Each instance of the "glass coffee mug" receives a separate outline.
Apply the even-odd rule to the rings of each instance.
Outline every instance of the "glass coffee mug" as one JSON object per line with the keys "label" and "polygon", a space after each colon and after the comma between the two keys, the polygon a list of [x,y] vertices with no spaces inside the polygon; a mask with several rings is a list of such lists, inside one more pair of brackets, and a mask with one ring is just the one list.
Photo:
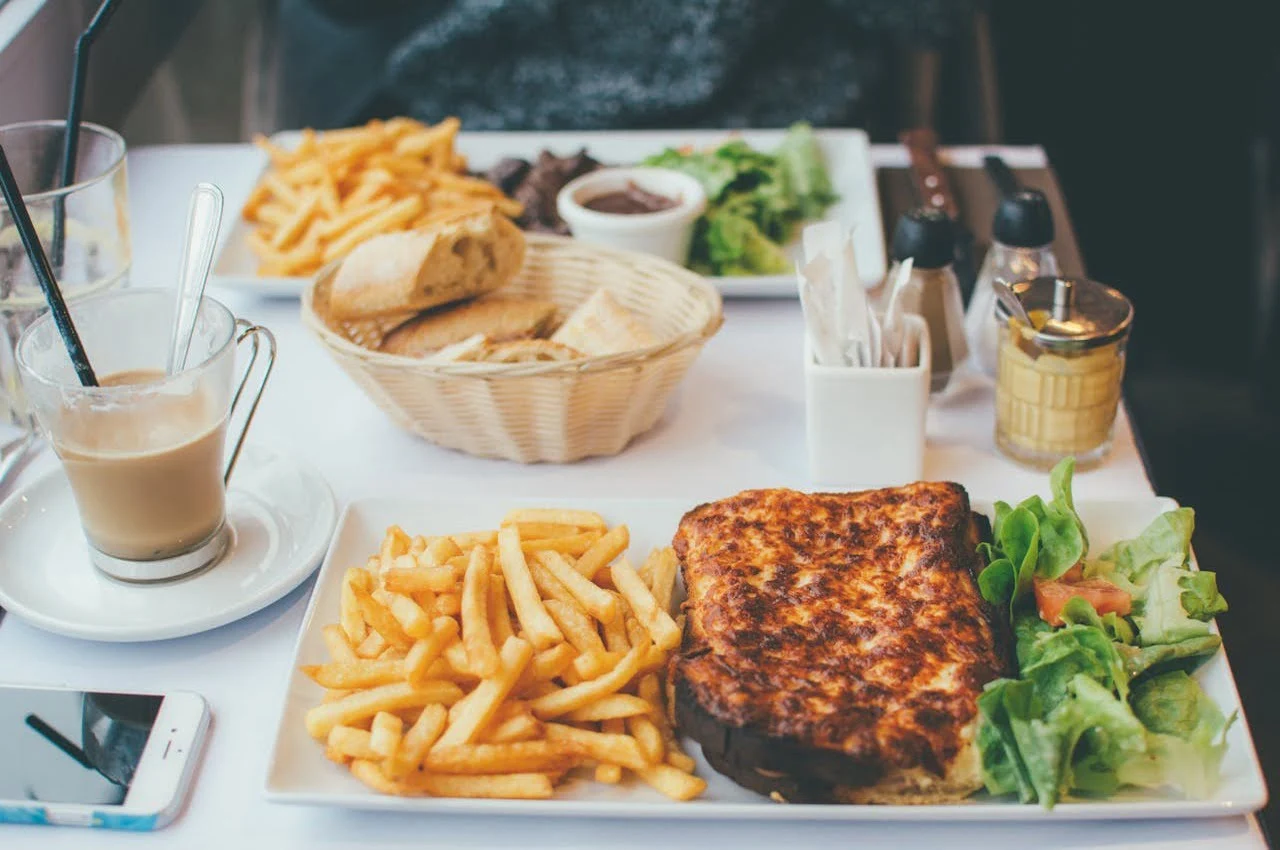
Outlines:
{"label": "glass coffee mug", "polygon": [[[87,298],[71,304],[70,313],[101,386],[82,387],[55,325],[48,314],[35,321],[23,334],[16,349],[20,376],[31,409],[62,462],[76,501],[94,565],[107,574],[130,582],[172,579],[210,566],[225,554],[231,537],[225,518],[226,486],[275,360],[275,340],[269,330],[235,318],[226,307],[209,297],[202,298],[184,371],[166,376],[176,292],[163,289],[131,289]],[[236,375],[236,348],[248,340],[251,352],[241,375]],[[244,420],[227,453],[229,421],[245,406]],[[261,374],[250,397],[245,392],[255,371]]]}

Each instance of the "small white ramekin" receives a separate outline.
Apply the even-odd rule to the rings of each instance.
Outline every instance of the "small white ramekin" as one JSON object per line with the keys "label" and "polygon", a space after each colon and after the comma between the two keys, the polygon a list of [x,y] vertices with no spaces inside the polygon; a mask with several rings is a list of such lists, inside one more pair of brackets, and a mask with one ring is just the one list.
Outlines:
{"label": "small white ramekin", "polygon": [[[706,210],[706,196],[699,182],[693,177],[671,169],[651,167],[617,167],[601,169],[584,175],[566,184],[557,197],[557,210],[576,238],[586,242],[652,254],[683,265],[687,259],[696,219]],[[654,213],[618,214],[590,210],[583,205],[598,196],[625,190],[630,182],[641,189],[676,200],[676,206]]]}

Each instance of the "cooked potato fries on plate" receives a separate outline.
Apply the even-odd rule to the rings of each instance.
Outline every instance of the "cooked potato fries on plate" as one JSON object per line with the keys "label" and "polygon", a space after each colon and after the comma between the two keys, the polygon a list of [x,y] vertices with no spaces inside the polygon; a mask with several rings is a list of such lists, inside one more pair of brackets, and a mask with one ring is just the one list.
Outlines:
{"label": "cooked potato fries on plate", "polygon": [[392,795],[535,799],[552,797],[556,785],[572,775],[615,785],[629,773],[675,800],[693,799],[706,789],[672,732],[660,676],[669,652],[679,646],[681,624],[668,613],[676,559],[670,550],[654,550],[638,572],[624,558],[629,536],[626,526],[610,527],[593,511],[512,510],[496,531],[470,531],[432,538],[412,537],[393,525],[365,566],[345,570],[336,623],[322,629],[330,660],[300,669],[326,691],[304,719],[308,733],[324,744],[327,756],[375,791]]}
{"label": "cooked potato fries on plate", "polygon": [[405,117],[384,121],[374,120],[363,126],[322,132],[305,130],[297,147],[288,151],[259,136],[254,143],[270,157],[269,167],[246,201],[241,214],[255,228],[249,236],[250,247],[259,259],[258,276],[289,277],[309,275],[374,235],[423,227],[439,219],[490,205],[507,216],[518,216],[524,208],[485,180],[466,175],[466,159],[456,152],[454,144],[460,124],[454,117],[431,126]]}

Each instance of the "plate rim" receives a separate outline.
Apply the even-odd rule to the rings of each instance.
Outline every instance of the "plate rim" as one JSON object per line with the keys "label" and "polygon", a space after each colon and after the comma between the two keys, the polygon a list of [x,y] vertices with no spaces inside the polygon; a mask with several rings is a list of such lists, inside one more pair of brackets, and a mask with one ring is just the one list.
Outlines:
{"label": "plate rim", "polygon": [[[436,503],[475,505],[494,513],[496,506],[589,504],[603,512],[639,503],[693,509],[701,497],[633,497],[515,496],[498,499],[476,495],[454,499],[424,497],[370,496],[350,500],[341,511],[294,640],[289,669],[278,697],[275,730],[262,776],[263,798],[277,804],[315,806],[338,810],[397,811],[434,815],[467,816],[603,817],[613,819],[725,820],[729,819],[849,822],[907,822],[911,820],[985,822],[1097,821],[1155,819],[1193,819],[1240,816],[1256,812],[1264,806],[1270,796],[1224,642],[1219,651],[1231,694],[1235,701],[1249,767],[1257,783],[1250,783],[1247,797],[1223,801],[1169,799],[1129,801],[1067,801],[1050,810],[1034,805],[995,800],[982,800],[933,805],[901,805],[775,804],[765,799],[749,802],[601,801],[574,799],[522,800],[477,800],[442,798],[403,798],[377,794],[366,789],[332,793],[292,790],[272,783],[286,732],[290,695],[304,641],[310,632],[319,604],[321,583],[331,578],[337,545],[361,512],[392,506],[421,511]],[[1077,507],[1135,506],[1150,505],[1161,512],[1180,506],[1174,498],[1154,496],[1125,499],[1077,499]],[[970,499],[973,511],[990,511],[993,500]]]}
{"label": "plate rim", "polygon": [[[722,137],[745,133],[785,133],[785,127],[753,127],[749,128],[689,128],[626,130],[488,131],[458,132],[460,144],[472,139],[487,141],[513,137],[546,140],[548,145],[575,139],[606,141],[620,138],[664,138],[676,134],[701,137],[712,136]],[[316,276],[265,277],[219,272],[230,242],[245,226],[238,213],[219,241],[210,276],[210,285],[255,295],[263,299],[285,300],[300,297]],[[857,188],[865,197],[858,205],[873,212],[878,233],[878,266],[882,267],[881,275],[887,272],[888,263],[883,222],[880,217],[880,200],[875,165],[871,157],[870,137],[864,129],[855,127],[814,127],[813,131],[819,138],[856,146],[870,173],[865,184]],[[798,299],[795,274],[743,276],[704,276],[725,297],[740,299]],[[294,144],[302,137],[303,130],[286,129],[271,134],[268,141],[286,147]],[[255,175],[255,184],[269,166],[269,158],[255,149],[261,163]]]}
{"label": "plate rim", "polygon": [[[35,610],[0,586],[0,607],[32,626],[60,636],[105,643],[137,643],[170,640],[202,633],[239,621],[268,607],[286,596],[309,579],[323,562],[337,528],[338,512],[336,498],[330,485],[313,465],[302,461],[291,453],[259,444],[249,444],[241,461],[251,459],[253,452],[265,453],[303,470],[321,486],[317,490],[331,519],[328,535],[321,539],[318,535],[315,544],[298,563],[295,569],[285,573],[259,595],[238,602],[213,615],[164,628],[148,628],[144,626],[121,626],[104,630],[98,627],[82,627]],[[69,491],[69,483],[61,466],[57,465],[47,470],[13,493],[0,504],[0,518],[5,517],[21,497],[30,495],[41,489],[64,487]]]}

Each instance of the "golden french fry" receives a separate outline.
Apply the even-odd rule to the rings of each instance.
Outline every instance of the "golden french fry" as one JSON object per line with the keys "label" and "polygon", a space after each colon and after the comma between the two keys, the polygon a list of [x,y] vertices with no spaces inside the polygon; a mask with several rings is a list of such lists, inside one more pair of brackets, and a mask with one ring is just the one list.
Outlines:
{"label": "golden french fry", "polygon": [[672,650],[679,646],[681,639],[681,631],[667,612],[659,607],[651,592],[624,558],[617,561],[610,567],[610,574],[619,592],[628,603],[635,615],[653,638],[655,644],[661,649]]}
{"label": "golden french fry", "polygon": [[438,567],[445,565],[449,559],[463,554],[462,550],[454,540],[448,537],[438,537],[430,541],[421,556],[425,561],[421,566]]}
{"label": "golden french fry", "polygon": [[369,743],[369,748],[381,758],[389,759],[393,757],[398,749],[403,732],[403,721],[397,716],[385,711],[380,711],[373,718]]}
{"label": "golden french fry", "polygon": [[543,539],[569,537],[579,534],[578,526],[565,524],[538,522],[517,522],[511,524],[517,530],[522,542]]}
{"label": "golden french fry", "polygon": [[322,698],[322,703],[330,703],[344,698],[355,691],[344,689],[327,689]]}
{"label": "golden french fry", "polygon": [[370,731],[347,726],[335,726],[330,731],[327,738],[326,747],[327,752],[354,759],[375,759],[379,757],[378,753],[374,752],[371,745],[371,735]]}
{"label": "golden french fry", "polygon": [[386,641],[380,633],[371,630],[365,639],[356,648],[355,652],[359,658],[373,659],[379,657],[388,646]]}
{"label": "golden french fry", "polygon": [[404,674],[409,684],[416,686],[423,684],[428,677],[428,672],[447,646],[457,634],[459,628],[456,620],[449,617],[438,617],[432,621],[432,631],[429,636],[416,642],[407,655],[403,664]]}
{"label": "golden french fry", "polygon": [[456,775],[420,773],[406,781],[412,789],[439,797],[490,798],[517,799],[545,799],[551,797],[554,792],[550,778],[544,773],[521,773],[494,775]]}
{"label": "golden french fry", "polygon": [[518,534],[514,528],[504,528],[498,534],[499,558],[505,582],[521,626],[525,634],[537,649],[545,649],[563,640],[563,636],[543,605],[521,548]]}
{"label": "golden french fry", "polygon": [[574,608],[580,608],[581,604],[557,578],[548,569],[535,559],[531,562],[526,561],[527,566],[539,594],[545,600],[555,600]]}
{"label": "golden french fry", "polygon": [[617,784],[621,781],[622,775],[622,770],[620,766],[615,764],[602,764],[597,765],[594,771],[594,779],[598,782],[608,784]]}
{"label": "golden french fry", "polygon": [[301,667],[302,672],[322,687],[334,689],[351,689],[366,688],[399,681],[405,679],[405,664],[401,661],[383,661],[354,658],[350,661],[306,666]]}
{"label": "golden french fry", "polygon": [[410,536],[398,525],[394,525],[387,528],[379,552],[379,562],[382,570],[390,569],[393,565],[396,558],[408,553],[411,542]]}
{"label": "golden french fry", "polygon": [[661,763],[664,757],[666,749],[664,740],[656,724],[648,715],[638,715],[626,718],[626,729],[636,741],[646,759],[652,763]]}
{"label": "golden french fry", "polygon": [[521,547],[528,554],[532,554],[542,551],[553,551],[577,557],[582,555],[602,536],[601,532],[593,530],[567,536],[551,538],[542,538],[522,541]]}
{"label": "golden french fry", "polygon": [[700,778],[665,764],[657,764],[635,770],[638,776],[654,788],[674,800],[683,801],[694,799],[706,790],[706,782]]}
{"label": "golden french fry", "polygon": [[662,737],[667,753],[666,762],[686,772],[693,772],[695,765],[694,760],[683,751],[672,729],[671,720],[667,712],[659,676],[654,673],[647,673],[640,678],[637,688],[637,694],[652,705],[652,710],[649,715],[657,727]]}
{"label": "golden french fry", "polygon": [[439,594],[436,598],[435,603],[434,613],[438,615],[447,616],[456,616],[460,613],[461,607],[461,597],[459,593],[453,592]]}
{"label": "golden french fry", "polygon": [[618,617],[619,609],[617,601],[612,594],[597,585],[574,568],[562,555],[554,551],[540,551],[534,556],[535,560],[552,574],[580,604],[582,608],[604,624]]}
{"label": "golden french fry", "polygon": [[541,740],[517,742],[468,744],[434,748],[426,755],[425,768],[428,772],[451,774],[487,774],[558,771],[570,769],[581,760],[581,756],[568,744]]}
{"label": "golden french fry", "polygon": [[595,679],[583,682],[537,698],[530,702],[530,707],[536,717],[544,719],[565,714],[590,703],[602,697],[619,691],[629,682],[639,669],[640,662],[645,652],[645,647],[638,646],[632,648],[613,669]]}
{"label": "golden french fry", "polygon": [[317,706],[307,712],[305,721],[308,732],[315,738],[325,738],[335,725],[350,725],[355,721],[374,716],[380,711],[392,712],[400,709],[439,703],[451,705],[462,698],[462,690],[453,682],[433,681],[417,687],[404,683],[389,684],[354,693],[338,701]]}
{"label": "golden french fry", "polygon": [[634,739],[626,735],[590,731],[558,723],[546,723],[545,728],[546,740],[571,745],[580,755],[602,762],[615,764],[635,770],[651,766]]}
{"label": "golden french fry", "polygon": [[488,614],[491,627],[492,637],[494,645],[501,645],[508,638],[514,635],[514,631],[508,608],[504,577],[500,573],[492,574],[488,577],[489,587]]}
{"label": "golden french fry", "polygon": [[648,701],[637,695],[615,693],[588,704],[565,715],[567,720],[573,722],[593,722],[614,719],[624,719],[630,717],[650,715],[654,709]]}
{"label": "golden french fry", "polygon": [[[576,676],[579,682],[596,678],[604,672],[616,666],[624,655],[620,653],[609,652],[601,649],[591,651],[580,654],[573,662],[570,669]],[[565,670],[566,675],[571,671]]]}
{"label": "golden french fry", "polygon": [[456,585],[452,570],[447,567],[436,567],[432,566],[409,569],[393,568],[382,575],[383,585],[390,592],[402,594],[413,594],[429,591],[433,593],[451,592]]}
{"label": "golden french fry", "polygon": [[522,523],[545,523],[572,526],[585,529],[605,529],[607,524],[601,515],[591,511],[556,509],[522,508],[510,511],[503,519],[501,524],[504,528]]}
{"label": "golden french fry", "polygon": [[406,650],[412,646],[413,640],[404,630],[390,610],[371,595],[369,591],[353,586],[353,591],[362,616],[369,626],[385,640],[387,644]]}
{"label": "golden french fry", "polygon": [[429,635],[432,630],[432,621],[425,611],[412,599],[401,594],[388,592],[387,606],[390,611],[405,633],[411,638],[420,639]]}
{"label": "golden french fry", "polygon": [[340,663],[356,661],[358,657],[341,625],[331,624],[323,627],[322,632],[323,639],[332,661]]}
{"label": "golden french fry", "polygon": [[671,766],[686,773],[693,773],[696,768],[696,764],[695,760],[684,752],[680,750],[668,748],[666,755],[666,763]]}
{"label": "golden french fry", "polygon": [[393,776],[400,777],[420,768],[427,752],[443,732],[447,721],[447,710],[441,705],[427,705],[418,717],[402,737],[399,750],[389,764],[389,771]]}
{"label": "golden french fry", "polygon": [[345,571],[340,597],[340,622],[349,642],[354,645],[359,645],[368,634],[367,626],[360,612],[354,589],[357,585],[367,590],[369,583],[369,574],[357,568],[352,568]]}
{"label": "golden french fry", "polygon": [[522,687],[535,682],[546,682],[558,676],[568,668],[577,656],[577,652],[569,643],[561,643],[535,654],[520,683]]}
{"label": "golden french fry", "polygon": [[657,557],[653,560],[651,576],[649,586],[659,609],[663,611],[670,611],[675,579],[678,566],[678,559],[673,549],[668,547],[657,550]]}
{"label": "golden french fry", "polygon": [[536,738],[541,736],[543,732],[543,724],[529,713],[523,713],[501,720],[495,720],[490,727],[481,737],[484,742],[491,743],[508,743]]}
{"label": "golden french fry", "polygon": [[491,631],[489,615],[489,576],[492,559],[488,547],[478,546],[471,550],[470,562],[465,575],[461,602],[462,638],[470,667],[483,677],[491,677],[499,671],[500,662]]}
{"label": "golden french fry", "polygon": [[446,661],[455,673],[465,678],[476,679],[481,678],[471,667],[463,645],[460,641],[455,641],[446,646],[443,655]]}
{"label": "golden french fry", "polygon": [[506,641],[500,653],[501,670],[493,677],[483,679],[477,687],[461,701],[459,708],[451,714],[449,726],[436,745],[443,747],[474,742],[478,735],[493,717],[502,702],[511,691],[533,656],[533,648],[528,641],[513,637]]}
{"label": "golden french fry", "polygon": [[543,604],[560,630],[579,653],[604,652],[605,647],[592,622],[584,612],[577,608],[555,599],[546,599]]}
{"label": "golden french fry", "polygon": [[585,552],[580,556],[575,564],[575,569],[588,579],[594,578],[597,572],[625,552],[630,542],[629,531],[626,525],[620,525],[611,529],[598,540]]}

